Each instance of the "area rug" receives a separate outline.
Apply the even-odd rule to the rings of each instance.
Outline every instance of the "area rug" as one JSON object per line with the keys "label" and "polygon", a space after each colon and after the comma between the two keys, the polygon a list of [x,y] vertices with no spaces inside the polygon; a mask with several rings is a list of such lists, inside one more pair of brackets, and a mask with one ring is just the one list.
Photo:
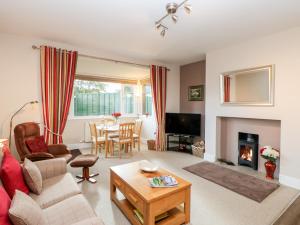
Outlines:
{"label": "area rug", "polygon": [[212,163],[206,162],[202,162],[200,163],[183,168],[184,169],[196,175],[206,179],[210,181],[220,185],[230,190],[253,200],[257,202],[261,202],[269,195],[280,186],[277,184],[261,180],[252,176],[235,171]]}
{"label": "area rug", "polygon": [[78,156],[82,154],[80,150],[78,149],[72,149],[74,150],[70,150],[70,152],[72,156],[70,160],[71,162],[73,160]]}

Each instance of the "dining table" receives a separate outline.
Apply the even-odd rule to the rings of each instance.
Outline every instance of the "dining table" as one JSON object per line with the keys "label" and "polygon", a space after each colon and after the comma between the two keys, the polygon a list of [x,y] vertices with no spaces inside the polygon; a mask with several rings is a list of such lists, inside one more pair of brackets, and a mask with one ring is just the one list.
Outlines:
{"label": "dining table", "polygon": [[113,151],[113,149],[110,149],[109,138],[109,134],[115,133],[119,131],[119,124],[114,124],[116,125],[97,125],[96,128],[98,132],[103,131],[105,138],[105,155],[106,159],[108,157],[108,153],[112,154],[111,153],[110,150]]}

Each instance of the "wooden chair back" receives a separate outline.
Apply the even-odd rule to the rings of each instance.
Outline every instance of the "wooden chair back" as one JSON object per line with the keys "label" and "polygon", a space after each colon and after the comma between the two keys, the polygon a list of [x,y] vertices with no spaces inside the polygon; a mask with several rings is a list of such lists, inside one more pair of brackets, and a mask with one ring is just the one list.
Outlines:
{"label": "wooden chair back", "polygon": [[97,133],[96,123],[92,122],[89,123],[90,130],[91,136],[93,141],[93,137],[96,141],[98,136]]}
{"label": "wooden chair back", "polygon": [[134,129],[135,125],[134,123],[122,123],[124,124],[120,124],[119,129],[119,140],[121,141],[127,139],[128,139],[132,140],[133,136]]}
{"label": "wooden chair back", "polygon": [[137,119],[135,122],[135,126],[134,133],[139,136],[141,135],[143,121],[141,119]]}
{"label": "wooden chair back", "polygon": [[106,118],[105,121],[105,125],[109,126],[114,125],[116,124],[116,120],[113,118]]}

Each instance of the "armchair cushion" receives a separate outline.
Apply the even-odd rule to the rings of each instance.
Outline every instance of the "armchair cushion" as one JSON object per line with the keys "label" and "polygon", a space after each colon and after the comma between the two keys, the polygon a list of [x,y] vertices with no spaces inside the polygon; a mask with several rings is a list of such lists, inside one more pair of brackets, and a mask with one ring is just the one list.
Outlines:
{"label": "armchair cushion", "polygon": [[37,153],[33,153],[25,155],[25,158],[27,158],[32,161],[37,161],[51,159],[55,157],[52,154],[44,152],[39,152]]}
{"label": "armchair cushion", "polygon": [[32,192],[36,194],[40,194],[42,190],[42,177],[40,172],[37,166],[31,161],[26,158],[24,162],[23,169],[23,174],[26,182],[29,188]]}
{"label": "armchair cushion", "polygon": [[50,144],[52,145],[48,145],[48,152],[53,155],[57,155],[70,154],[70,151],[68,150],[66,145],[62,144]]}
{"label": "armchair cushion", "polygon": [[27,147],[31,153],[46,152],[48,152],[48,148],[46,143],[44,139],[44,136],[36,136],[36,137],[29,139],[28,138],[25,142],[27,146]]}
{"label": "armchair cushion", "polygon": [[44,225],[46,224],[46,220],[42,210],[34,200],[29,196],[20,191],[16,191],[16,193],[11,203],[11,206],[9,210],[9,216],[14,225]]}
{"label": "armchair cushion", "polygon": [[9,220],[9,216],[8,212],[11,202],[11,200],[6,192],[3,187],[0,186],[0,197],[1,201],[0,208],[0,224],[3,225],[9,225],[11,224]]}
{"label": "armchair cushion", "polygon": [[11,155],[9,151],[5,151],[3,157],[0,176],[4,187],[8,194],[11,198],[14,196],[16,190],[19,190],[27,194],[29,194],[29,190],[25,183],[25,181],[23,175],[21,166],[19,162]]}

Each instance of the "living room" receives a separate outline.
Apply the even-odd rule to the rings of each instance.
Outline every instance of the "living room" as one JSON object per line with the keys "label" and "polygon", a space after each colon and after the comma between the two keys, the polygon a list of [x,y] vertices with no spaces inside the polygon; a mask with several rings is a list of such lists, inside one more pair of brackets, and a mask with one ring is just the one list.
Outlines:
{"label": "living room", "polygon": [[[99,175],[95,177],[96,185],[87,181],[71,185],[73,193],[87,200],[88,213],[91,218],[99,217],[103,224],[134,224],[111,195],[110,183],[121,170],[115,169],[112,176],[110,168],[146,160],[175,176],[191,184],[190,203],[190,219],[179,220],[173,224],[263,224],[290,225],[298,223],[300,178],[298,170],[299,158],[297,129],[300,124],[298,99],[300,36],[300,4],[295,1],[252,1],[248,3],[205,1],[177,1],[176,15],[165,10],[169,1],[151,2],[130,1],[88,2],[80,1],[63,1],[23,2],[0,0],[0,59],[2,108],[0,112],[0,138],[8,141],[11,132],[10,152],[18,160],[22,161],[16,148],[14,128],[19,124],[30,122],[37,123],[42,135],[53,130],[45,131],[41,77],[42,66],[41,59],[43,46],[75,52],[78,56],[75,80],[91,80],[97,76],[97,82],[113,84],[110,88],[120,88],[120,107],[105,113],[108,117],[117,112],[122,114],[117,120],[128,119],[141,120],[143,125],[140,137],[141,149],[130,145],[122,149],[115,145],[116,153],[106,158],[105,153],[112,146],[104,141],[98,152],[93,150],[89,123],[99,121],[103,116],[100,111],[95,115],[88,114],[76,116],[73,90],[62,139],[70,152],[78,148],[81,155],[96,153],[96,161],[91,162],[90,171]],[[164,68],[166,73],[165,113],[201,115],[199,132],[193,143],[206,143],[203,159],[194,155],[173,151],[148,151],[147,140],[161,140],[166,147],[168,139],[156,130],[165,125],[155,113],[155,104],[146,106],[145,99],[146,85],[151,91],[149,97],[153,98],[154,85],[150,69],[151,65]],[[271,78],[268,88],[269,102],[261,104],[232,104],[226,100],[226,76],[259,68],[267,69]],[[267,184],[276,185],[263,199],[256,200],[225,184],[216,182],[218,173],[210,177],[187,168],[200,163],[208,163],[259,179]],[[257,169],[241,165],[236,152],[240,139],[252,140],[259,136],[257,151]],[[259,151],[265,146],[270,146],[279,154],[273,179],[266,179],[265,160]],[[82,166],[71,162],[61,170],[76,182],[76,175],[83,173]],[[135,101],[129,114],[125,109],[124,101],[130,94]],[[200,90],[202,97],[196,100],[191,99],[192,88]],[[134,92],[125,94],[124,87],[134,87]],[[35,101],[39,103],[29,104],[12,117],[24,104]],[[96,219],[84,224],[102,224]],[[76,224],[73,218],[64,224]],[[52,220],[52,224],[63,224],[59,221]],[[186,198],[183,203],[189,205]],[[238,133],[250,134],[244,136]]]}

